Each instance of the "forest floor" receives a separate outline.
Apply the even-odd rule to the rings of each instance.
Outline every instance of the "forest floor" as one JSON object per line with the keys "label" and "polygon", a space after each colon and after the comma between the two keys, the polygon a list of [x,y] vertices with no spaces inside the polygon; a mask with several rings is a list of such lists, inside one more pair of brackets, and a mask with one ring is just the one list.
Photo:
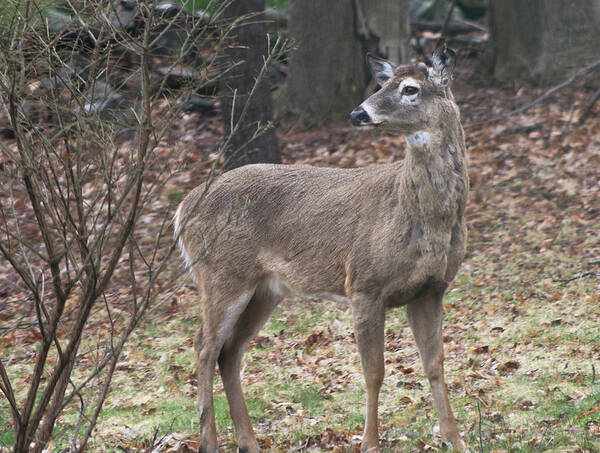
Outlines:
{"label": "forest floor", "polygon": [[[493,120],[539,97],[545,89],[498,87],[476,66],[463,68],[455,83],[455,94],[462,111],[470,162],[471,195],[467,211],[469,241],[467,258],[445,299],[444,341],[450,398],[470,451],[600,452],[600,138],[600,102],[581,126],[578,122],[599,82],[583,79],[526,111],[498,121]],[[363,422],[365,390],[354,338],[349,305],[303,298],[285,300],[249,347],[243,362],[243,382],[253,423],[264,451],[358,451]],[[201,321],[194,286],[189,280],[169,302],[153,309],[127,347],[88,451],[193,451],[197,446],[193,339]],[[402,308],[388,313],[386,328],[386,375],[380,398],[380,434],[384,452],[442,451],[432,399]],[[405,149],[403,137],[355,131],[345,123],[306,129],[290,124],[280,125],[278,134],[284,162],[326,166],[359,167],[402,160]],[[186,115],[169,139],[187,149],[188,168],[167,191],[183,195],[206,178],[222,133],[219,118],[194,115]],[[234,434],[220,378],[215,378],[215,405],[221,451],[234,451]],[[23,358],[19,365],[25,383],[28,372],[26,330],[0,340],[0,355]],[[73,404],[58,425],[49,451],[62,451],[79,412]],[[8,407],[0,400],[0,452],[10,444]],[[100,333],[83,340],[89,351],[102,340]],[[84,373],[85,367],[76,366],[74,373]]]}

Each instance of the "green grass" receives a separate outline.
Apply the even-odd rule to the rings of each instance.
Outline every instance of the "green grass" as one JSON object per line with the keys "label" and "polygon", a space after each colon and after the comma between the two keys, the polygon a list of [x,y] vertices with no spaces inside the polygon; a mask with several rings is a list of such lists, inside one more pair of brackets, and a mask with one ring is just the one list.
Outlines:
{"label": "green grass", "polygon": [[10,427],[12,420],[4,417],[9,415],[7,411],[3,410],[4,408],[0,405],[0,447],[5,447],[7,448],[14,444],[14,431]]}
{"label": "green grass", "polygon": [[266,0],[265,5],[267,7],[269,7],[282,10],[287,10],[289,7],[289,0]]}
{"label": "green grass", "polygon": [[[37,0],[34,2],[27,0],[3,0],[0,4],[0,32],[6,28],[14,19],[18,23],[23,22],[23,17],[28,10],[31,15],[33,24],[40,22],[40,12],[43,16],[48,9],[60,7],[63,2],[59,0]],[[33,5],[37,6],[34,9]],[[27,8],[28,4],[30,8]]]}
{"label": "green grass", "polygon": [[[481,266],[478,272],[461,271],[456,285],[445,300],[446,370],[452,404],[468,443],[477,450],[481,440],[485,452],[496,450],[535,452],[577,445],[585,451],[596,451],[600,412],[592,410],[600,404],[600,379],[592,380],[593,346],[600,342],[597,328],[600,311],[597,296],[585,282],[528,288],[529,297],[523,298],[524,288],[518,284],[481,286],[480,277],[492,263],[474,259],[469,264]],[[244,360],[244,387],[250,414],[259,439],[267,445],[281,446],[281,451],[321,439],[328,430],[346,440],[346,446],[358,440],[364,421],[364,388],[358,355],[351,333],[351,311],[344,304],[294,299],[281,304],[259,335],[265,339],[251,344]],[[195,294],[191,293],[180,299],[177,314],[165,319],[165,312],[155,311],[125,351],[124,362],[133,363],[118,372],[89,451],[117,451],[116,447],[131,448],[147,444],[154,434],[181,433],[193,437],[198,431],[195,398],[193,339],[199,323]],[[386,327],[386,377],[381,394],[381,437],[384,451],[418,451],[424,443],[438,449],[441,444],[434,431],[437,420],[426,380],[402,308],[389,312]],[[215,376],[215,411],[221,444],[233,449],[234,431],[222,385]],[[77,419],[77,407],[70,407],[54,433],[56,446],[65,446]],[[509,360],[519,361],[520,368],[504,373],[498,370]],[[0,432],[0,445],[7,447],[13,442],[11,431]],[[8,408],[0,405],[0,426],[7,427]],[[559,289],[565,294],[548,299],[544,294],[555,294]],[[487,346],[486,353],[476,352],[480,346]]]}

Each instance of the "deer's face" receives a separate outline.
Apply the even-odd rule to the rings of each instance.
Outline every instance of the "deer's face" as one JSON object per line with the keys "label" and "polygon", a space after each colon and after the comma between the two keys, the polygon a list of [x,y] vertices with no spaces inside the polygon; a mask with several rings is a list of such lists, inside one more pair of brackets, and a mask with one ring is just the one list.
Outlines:
{"label": "deer's face", "polygon": [[452,75],[451,72],[454,65],[454,52],[446,48],[442,42],[435,51],[432,59],[433,66],[429,67],[422,63],[416,65],[396,66],[389,61],[368,56],[368,62],[372,72],[381,89],[368,98],[349,115],[353,125],[362,128],[369,129],[377,127],[403,134],[411,134],[416,132],[430,129],[431,124],[435,123],[440,104],[447,101],[450,95],[447,88]]}

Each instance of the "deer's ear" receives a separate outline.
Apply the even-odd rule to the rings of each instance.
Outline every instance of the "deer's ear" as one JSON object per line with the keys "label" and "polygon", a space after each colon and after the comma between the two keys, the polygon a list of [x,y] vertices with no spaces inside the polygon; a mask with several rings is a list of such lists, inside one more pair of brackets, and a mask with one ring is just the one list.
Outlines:
{"label": "deer's ear", "polygon": [[394,72],[395,66],[393,63],[387,60],[375,57],[371,54],[367,54],[367,62],[375,79],[379,85],[383,85],[386,81],[392,77]]}
{"label": "deer's ear", "polygon": [[456,60],[456,54],[453,50],[446,47],[445,40],[440,39],[432,56],[432,67],[429,72],[429,79],[438,84],[444,87],[448,85],[453,76]]}

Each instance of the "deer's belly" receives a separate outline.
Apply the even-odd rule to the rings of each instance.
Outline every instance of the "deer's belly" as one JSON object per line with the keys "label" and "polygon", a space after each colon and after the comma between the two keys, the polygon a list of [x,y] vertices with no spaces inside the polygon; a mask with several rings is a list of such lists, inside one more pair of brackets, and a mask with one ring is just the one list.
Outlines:
{"label": "deer's belly", "polygon": [[432,278],[427,279],[411,286],[405,286],[398,289],[386,292],[384,298],[384,304],[387,308],[391,308],[406,305],[429,295],[439,295],[443,293],[447,287],[447,283],[445,281]]}
{"label": "deer's belly", "polygon": [[270,276],[265,280],[264,284],[271,294],[278,298],[291,297],[316,298],[329,300],[342,303],[347,303],[351,300],[340,291],[339,293],[324,289],[302,287],[305,285],[300,285],[299,282],[289,281],[274,276]]}

